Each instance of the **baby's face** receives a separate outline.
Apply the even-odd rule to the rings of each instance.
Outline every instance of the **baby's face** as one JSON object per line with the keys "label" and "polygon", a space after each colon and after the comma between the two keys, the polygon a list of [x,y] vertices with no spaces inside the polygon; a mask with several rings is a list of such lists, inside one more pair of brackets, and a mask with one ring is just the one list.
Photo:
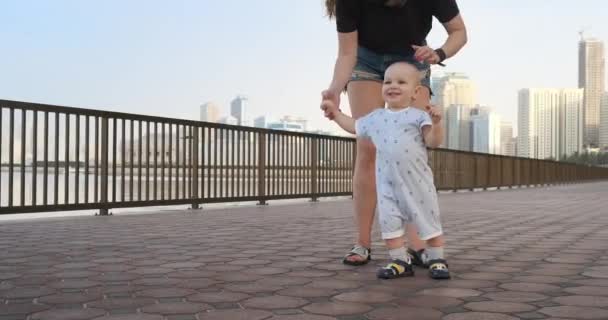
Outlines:
{"label": "baby's face", "polygon": [[412,65],[405,63],[397,63],[390,66],[386,71],[382,88],[383,98],[389,107],[406,107],[411,105],[414,96],[417,88],[420,82],[420,75],[418,70]]}

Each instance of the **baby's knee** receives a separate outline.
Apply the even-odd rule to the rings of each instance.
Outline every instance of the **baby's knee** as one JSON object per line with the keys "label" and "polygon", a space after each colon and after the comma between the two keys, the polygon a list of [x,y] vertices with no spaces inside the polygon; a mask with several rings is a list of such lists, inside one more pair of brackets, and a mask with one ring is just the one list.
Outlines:
{"label": "baby's knee", "polygon": [[433,247],[441,247],[445,245],[445,241],[443,235],[439,235],[439,236],[434,237],[427,240],[427,242],[428,246]]}

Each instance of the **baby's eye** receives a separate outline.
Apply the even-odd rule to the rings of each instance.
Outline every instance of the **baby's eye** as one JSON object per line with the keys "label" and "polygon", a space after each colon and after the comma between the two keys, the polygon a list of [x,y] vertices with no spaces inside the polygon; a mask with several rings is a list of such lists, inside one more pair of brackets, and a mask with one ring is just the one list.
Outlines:
{"label": "baby's eye", "polygon": [[385,82],[384,80],[384,84],[389,84],[392,82],[388,80],[386,80]]}
{"label": "baby's eye", "polygon": [[406,84],[406,81],[401,80],[397,83],[402,84]]}

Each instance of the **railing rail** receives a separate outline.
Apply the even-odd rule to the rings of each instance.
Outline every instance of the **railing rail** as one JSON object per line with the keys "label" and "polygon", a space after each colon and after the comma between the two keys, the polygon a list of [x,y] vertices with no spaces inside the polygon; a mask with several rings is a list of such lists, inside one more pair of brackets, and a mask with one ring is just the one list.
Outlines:
{"label": "railing rail", "polygon": [[[0,214],[95,209],[106,215],[111,208],[188,204],[197,207],[203,203],[246,201],[257,201],[262,204],[274,199],[307,198],[315,200],[321,197],[352,195],[351,181],[355,152],[354,138],[290,132],[203,122],[14,101],[0,100]],[[608,169],[549,161],[440,149],[428,151],[437,189],[450,190],[555,184],[608,178]]]}

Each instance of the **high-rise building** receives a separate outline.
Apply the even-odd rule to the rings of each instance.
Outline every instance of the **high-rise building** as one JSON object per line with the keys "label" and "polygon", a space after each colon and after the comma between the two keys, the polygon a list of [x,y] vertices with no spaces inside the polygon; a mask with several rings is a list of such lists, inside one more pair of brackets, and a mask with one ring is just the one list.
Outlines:
{"label": "high-rise building", "polygon": [[208,102],[204,104],[203,104],[200,109],[200,119],[201,121],[210,122],[218,122],[218,121],[220,117],[220,106],[213,102]]}
{"label": "high-rise building", "polygon": [[583,111],[584,107],[584,89],[563,89],[560,91],[559,102],[559,151],[557,159],[561,159],[565,156],[568,156],[576,152],[580,153],[583,149],[584,125]]}
{"label": "high-rise building", "polygon": [[555,149],[554,144],[559,140],[557,134],[553,130],[558,130],[558,90],[554,89],[535,89],[522,89],[519,93],[518,126],[519,130],[518,153],[519,156],[540,159],[545,159],[553,157],[557,157],[557,153],[551,151]]}
{"label": "high-rise building", "polygon": [[473,82],[466,74],[460,73],[446,73],[439,77],[434,77],[432,83],[432,88],[434,95],[432,101],[440,110],[446,116],[444,121],[445,125],[444,138],[444,142],[443,146],[449,146],[450,136],[455,136],[455,134],[451,132],[451,129],[459,130],[461,126],[455,127],[449,127],[450,118],[447,112],[451,105],[455,105],[468,106],[469,109],[476,105],[476,88]]}
{"label": "high-rise building", "polygon": [[527,88],[519,91],[518,122],[519,133],[517,146],[518,150],[518,156],[540,159],[559,159],[565,155],[569,155],[582,149],[583,123],[582,111],[583,89],[547,89]]}
{"label": "high-rise building", "polygon": [[465,104],[461,105],[457,104],[453,104],[448,106],[445,118],[445,123],[447,134],[447,143],[443,143],[450,149],[467,151],[471,151],[471,123],[470,119],[471,111],[471,106]]}
{"label": "high-rise building", "polygon": [[511,122],[507,121],[502,121],[500,125],[501,131],[500,137],[501,149],[500,154],[508,156],[515,156],[515,148],[513,136],[513,127]]}
{"label": "high-rise building", "polygon": [[585,125],[584,136],[584,146],[598,147],[599,142],[600,102],[603,93],[605,89],[604,84],[605,78],[605,66],[604,45],[600,40],[591,38],[586,39],[582,38],[579,43],[579,88],[584,88],[584,121]]}
{"label": "high-rise building", "polygon": [[303,118],[290,116],[283,116],[282,118],[278,119],[267,116],[260,116],[254,120],[254,126],[260,128],[298,132],[303,132],[307,130],[307,120]]}
{"label": "high-rise building", "polygon": [[251,126],[251,122],[249,117],[248,102],[248,98],[244,96],[238,96],[232,100],[231,104],[230,115],[237,119],[237,124],[243,126]]}
{"label": "high-rise building", "polygon": [[223,124],[234,125],[239,125],[238,120],[236,117],[232,116],[226,116],[219,119],[219,122]]}
{"label": "high-rise building", "polygon": [[599,145],[602,150],[608,150],[608,92],[604,92],[602,96],[600,112],[600,128]]}
{"label": "high-rise building", "polygon": [[475,109],[471,116],[471,133],[472,151],[476,152],[494,154],[501,154],[501,117],[489,108],[478,108],[480,109]]}

